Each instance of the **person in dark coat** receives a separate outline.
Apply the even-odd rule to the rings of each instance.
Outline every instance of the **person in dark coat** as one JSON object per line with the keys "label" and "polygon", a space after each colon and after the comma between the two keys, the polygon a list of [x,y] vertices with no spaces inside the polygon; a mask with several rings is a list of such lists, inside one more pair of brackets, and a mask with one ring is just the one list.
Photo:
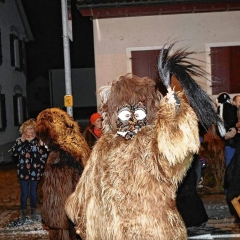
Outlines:
{"label": "person in dark coat", "polygon": [[[225,173],[224,186],[226,190],[227,188],[226,194],[226,198],[229,208],[231,215],[235,217],[235,222],[240,223],[240,218],[235,209],[231,201],[235,198],[239,196],[240,196],[240,144],[240,134],[239,127],[233,139],[235,151],[233,156],[231,160],[226,169]],[[236,95],[233,99],[233,105],[236,107],[237,111],[237,115],[239,120],[240,99],[240,95]],[[238,126],[237,123],[236,126]]]}
{"label": "person in dark coat", "polygon": [[227,189],[226,194],[226,198],[231,215],[235,217],[235,222],[240,223],[240,218],[235,209],[231,201],[235,198],[239,196],[240,196],[240,149],[240,142],[239,140],[236,144],[236,150],[233,157],[231,161],[227,167],[225,173],[225,185],[225,189]]}
{"label": "person in dark coat", "polygon": [[35,133],[36,121],[33,119],[29,119],[21,125],[20,129],[21,137],[17,138],[11,150],[12,155],[18,157],[17,170],[17,175],[19,180],[21,191],[20,207],[21,213],[20,217],[20,221],[23,225],[26,221],[27,207],[27,201],[28,195],[30,198],[31,216],[31,220],[35,221],[37,217],[36,213],[37,199],[37,190],[38,182],[41,180],[44,170],[47,159],[47,150],[43,143],[36,137]]}
{"label": "person in dark coat", "polygon": [[[205,208],[200,196],[198,194],[197,189],[201,175],[201,165],[200,158],[198,154],[194,154],[194,155],[191,167],[188,170],[185,177],[179,186],[177,193],[176,201],[177,207],[181,215],[186,226],[187,227],[199,226],[206,223],[208,220],[208,216]],[[206,132],[203,126],[199,123],[199,129],[200,141],[201,143]]]}
{"label": "person in dark coat", "polygon": [[231,160],[233,156],[236,149],[235,143],[236,143],[235,139],[236,131],[236,125],[238,121],[237,114],[237,108],[233,103],[232,105],[230,97],[227,92],[223,92],[218,95],[218,96],[216,100],[217,104],[217,111],[220,117],[223,119],[225,126],[226,133],[224,137],[222,137],[225,143],[225,154],[224,152],[225,157],[225,161],[226,167],[227,167]]}
{"label": "person in dark coat", "polygon": [[102,131],[102,117],[99,113],[95,112],[97,113],[93,113],[90,118],[90,122],[88,126],[83,133],[83,136],[88,144],[90,148],[92,148],[100,137],[101,137]]}
{"label": "person in dark coat", "polygon": [[198,195],[196,186],[197,184],[197,173],[196,173],[194,165],[196,164],[196,161],[199,161],[199,156],[195,153],[192,165],[187,172],[187,173],[185,177],[179,186],[177,193],[176,201],[177,207],[181,215],[186,226],[187,227],[199,226],[207,222],[208,220],[208,216],[205,209],[204,205],[199,195]]}

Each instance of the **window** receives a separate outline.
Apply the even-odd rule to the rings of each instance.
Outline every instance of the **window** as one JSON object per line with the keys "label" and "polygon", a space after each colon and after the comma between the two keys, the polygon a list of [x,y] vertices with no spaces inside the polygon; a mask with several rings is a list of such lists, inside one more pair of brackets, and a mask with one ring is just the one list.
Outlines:
{"label": "window", "polygon": [[26,119],[26,103],[25,105],[26,100],[24,96],[21,95],[23,94],[16,93],[13,97],[14,114],[14,126],[19,126],[23,124],[23,123]]}
{"label": "window", "polygon": [[240,62],[240,46],[226,46],[224,47],[211,47],[210,50],[211,64],[212,84],[212,95],[217,94],[221,92],[236,93],[240,93],[240,80],[239,82],[240,74],[240,70],[239,66]]}
{"label": "window", "polygon": [[[140,77],[146,77],[146,76],[156,81],[160,78],[158,72],[157,65],[159,54],[161,49],[155,49],[153,50],[147,50],[133,51],[131,52],[132,68],[132,73]],[[157,86],[162,94],[165,95],[167,91],[165,87],[162,83],[158,81],[158,85]]]}
{"label": "window", "polygon": [[10,46],[11,62],[11,66],[15,67],[16,70],[21,71],[23,70],[23,43],[16,35],[12,34],[10,34]]}
{"label": "window", "polygon": [[5,131],[6,127],[7,127],[6,112],[5,94],[0,94],[0,131]]}
{"label": "window", "polygon": [[3,61],[2,50],[2,46],[1,33],[1,28],[0,30],[0,64],[1,66]]}

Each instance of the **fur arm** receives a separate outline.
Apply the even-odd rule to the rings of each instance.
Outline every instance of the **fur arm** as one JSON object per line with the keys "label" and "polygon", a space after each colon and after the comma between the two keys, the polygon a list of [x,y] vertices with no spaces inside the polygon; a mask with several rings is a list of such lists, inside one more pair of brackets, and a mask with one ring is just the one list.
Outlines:
{"label": "fur arm", "polygon": [[196,115],[193,110],[190,106],[183,98],[183,93],[178,93],[177,96],[180,101],[180,106],[173,102],[174,101],[169,101],[168,95],[162,99],[158,113],[156,125],[157,131],[158,147],[160,152],[164,158],[166,158],[169,164],[173,166],[184,161],[186,157],[190,154],[197,153],[200,145],[198,129],[198,121]]}

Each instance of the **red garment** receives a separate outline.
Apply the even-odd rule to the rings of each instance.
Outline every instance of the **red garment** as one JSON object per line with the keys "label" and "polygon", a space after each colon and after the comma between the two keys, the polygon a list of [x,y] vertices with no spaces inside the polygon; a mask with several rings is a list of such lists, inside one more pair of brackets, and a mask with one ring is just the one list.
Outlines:
{"label": "red garment", "polygon": [[94,128],[94,133],[99,139],[101,136],[101,129],[97,128]]}

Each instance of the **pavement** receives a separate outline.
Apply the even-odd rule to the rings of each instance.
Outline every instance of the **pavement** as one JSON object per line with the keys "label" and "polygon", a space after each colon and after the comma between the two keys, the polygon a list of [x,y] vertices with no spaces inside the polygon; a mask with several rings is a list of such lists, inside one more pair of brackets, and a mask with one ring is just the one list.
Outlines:
{"label": "pavement", "polygon": [[[8,240],[13,239],[24,240],[29,239],[33,240],[42,239],[49,239],[47,230],[44,227],[41,222],[41,197],[39,201],[36,209],[38,218],[36,222],[32,222],[29,217],[30,211],[30,206],[28,210],[27,219],[24,225],[19,225],[20,203],[20,186],[17,179],[16,164],[9,164],[7,165],[0,165],[0,240]],[[38,190],[38,195],[41,196],[41,186]],[[29,201],[27,205],[29,206]]]}
{"label": "pavement", "polygon": [[[24,225],[20,225],[18,221],[19,217],[19,209],[20,189],[16,173],[16,166],[12,164],[5,165],[1,164],[0,167],[0,240],[8,240],[13,239],[24,240],[29,239],[33,240],[42,239],[49,239],[47,230],[41,222],[41,181],[38,190],[38,194],[39,198],[37,210],[38,217],[37,221],[33,222],[29,219],[29,214]],[[208,222],[202,226],[188,228],[188,239],[203,239],[240,240],[240,224],[234,223],[234,218],[230,215],[227,204],[225,200],[225,195],[222,193],[215,193],[213,194],[205,193],[201,189],[201,197],[209,217]]]}

